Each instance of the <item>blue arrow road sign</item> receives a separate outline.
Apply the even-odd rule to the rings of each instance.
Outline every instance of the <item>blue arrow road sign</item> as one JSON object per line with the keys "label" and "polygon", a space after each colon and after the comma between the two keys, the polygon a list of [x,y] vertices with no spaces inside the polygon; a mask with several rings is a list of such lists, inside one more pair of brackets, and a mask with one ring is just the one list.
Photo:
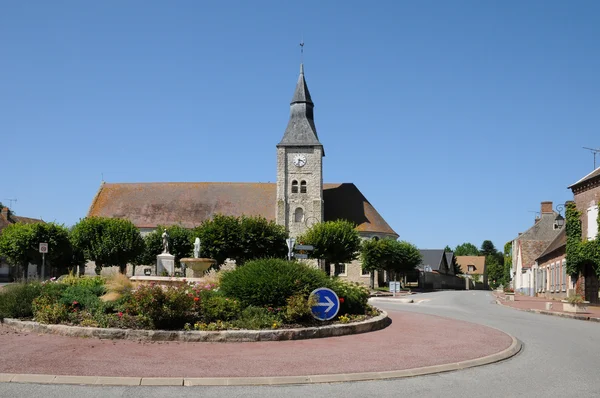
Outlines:
{"label": "blue arrow road sign", "polygon": [[328,288],[319,288],[311,292],[310,296],[316,296],[316,305],[312,306],[311,309],[313,317],[319,320],[323,321],[333,319],[337,314],[339,310],[340,306],[339,298],[336,293],[332,290]]}

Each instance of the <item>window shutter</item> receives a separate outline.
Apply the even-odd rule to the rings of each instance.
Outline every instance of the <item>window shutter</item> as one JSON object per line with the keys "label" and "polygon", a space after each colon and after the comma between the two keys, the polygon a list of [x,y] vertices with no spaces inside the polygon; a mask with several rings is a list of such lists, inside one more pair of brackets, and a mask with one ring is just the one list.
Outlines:
{"label": "window shutter", "polygon": [[597,219],[598,215],[598,206],[593,206],[587,209],[587,238],[591,240],[596,238],[598,231]]}

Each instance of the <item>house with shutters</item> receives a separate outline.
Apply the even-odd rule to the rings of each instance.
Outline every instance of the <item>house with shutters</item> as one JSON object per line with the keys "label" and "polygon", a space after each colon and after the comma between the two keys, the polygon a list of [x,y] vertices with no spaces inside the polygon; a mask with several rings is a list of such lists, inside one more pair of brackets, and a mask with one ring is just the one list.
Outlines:
{"label": "house with shutters", "polygon": [[[233,216],[260,216],[284,226],[291,237],[299,236],[316,223],[331,220],[343,219],[353,222],[362,239],[399,238],[397,234],[358,188],[352,183],[323,183],[323,161],[325,151],[317,133],[314,117],[314,104],[306,83],[303,64],[300,72],[290,106],[290,118],[282,138],[276,145],[276,183],[198,182],[114,183],[102,183],[89,208],[88,215],[130,219],[144,234],[152,231],[159,225],[167,226],[177,224],[187,228],[193,228],[217,214]],[[341,277],[366,284],[370,282],[370,274],[362,272],[361,262],[355,261],[349,264],[341,264],[332,271]],[[377,275],[376,281],[383,283],[383,275]]]}

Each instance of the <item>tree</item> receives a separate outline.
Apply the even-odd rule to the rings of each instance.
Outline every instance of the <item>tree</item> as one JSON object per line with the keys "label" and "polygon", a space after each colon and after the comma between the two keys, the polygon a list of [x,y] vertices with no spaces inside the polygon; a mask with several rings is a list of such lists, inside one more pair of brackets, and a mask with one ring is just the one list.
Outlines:
{"label": "tree", "polygon": [[[29,224],[15,223],[6,227],[0,235],[0,255],[13,265],[19,267],[24,279],[27,279],[27,269],[30,263],[38,266],[38,275],[44,276],[50,274],[45,270],[52,268],[54,275],[62,274],[74,264],[73,251],[69,238],[69,232],[64,226],[53,223],[39,223]],[[39,243],[48,243],[48,252],[44,256],[43,262],[42,255],[39,251]],[[41,268],[44,261],[48,268],[44,269],[44,275],[42,275]]]}
{"label": "tree", "polygon": [[484,240],[481,246],[480,252],[480,256],[481,255],[485,256],[496,255],[497,251],[493,243],[489,240]]}
{"label": "tree", "polygon": [[502,282],[504,274],[504,270],[502,264],[500,264],[496,255],[486,255],[485,266],[487,275],[488,283],[491,289],[494,289],[499,286]]}
{"label": "tree", "polygon": [[17,274],[22,273],[24,280],[27,276],[27,269],[31,255],[32,248],[34,244],[30,224],[15,223],[7,226],[0,235],[0,256],[4,257],[9,264],[17,267]]}
{"label": "tree", "polygon": [[140,256],[135,259],[135,265],[148,265],[157,263],[156,257],[163,252],[162,239],[162,232],[166,229],[169,236],[169,253],[174,256],[176,265],[179,265],[180,259],[191,256],[193,249],[193,234],[191,230],[182,227],[178,225],[173,225],[169,227],[159,226],[155,230],[144,237],[144,249]]}
{"label": "tree", "polygon": [[245,263],[247,261],[260,258],[285,258],[288,252],[286,241],[287,234],[284,227],[262,217],[250,217],[242,216],[240,220],[241,238],[240,257],[237,262]]}
{"label": "tree", "polygon": [[201,239],[201,251],[202,255],[216,260],[218,265],[224,263],[226,259],[233,259],[240,265],[249,260],[261,258],[284,258],[287,253],[286,236],[285,228],[272,221],[268,221],[263,217],[250,217],[244,216],[238,217],[216,214],[213,219],[204,221],[200,226],[194,229],[192,235]]}
{"label": "tree", "polygon": [[317,258],[325,261],[325,272],[330,276],[331,270],[331,263],[337,264],[350,262],[358,257],[360,248],[361,241],[353,223],[343,220],[337,220],[315,224],[301,236],[297,238],[297,242],[313,246],[314,250],[310,254],[312,258]]}
{"label": "tree", "polygon": [[403,275],[415,269],[422,261],[422,256],[418,249],[413,245],[405,241],[398,241],[390,239],[383,239],[381,240],[367,240],[362,243],[361,248],[361,258],[363,265],[363,269],[371,272],[371,288],[374,288],[374,271],[378,270],[382,271],[384,270],[393,275],[393,273]]}
{"label": "tree", "polygon": [[454,251],[455,256],[477,256],[479,255],[479,251],[475,245],[467,242],[456,246],[456,247]]}
{"label": "tree", "polygon": [[135,262],[136,258],[144,251],[144,242],[139,231],[129,220],[112,218],[94,217],[89,217],[81,220],[74,226],[71,235],[71,242],[76,249],[82,252],[85,258],[96,263],[96,272],[99,273],[101,268],[105,266],[118,266],[121,273],[125,273],[127,263]]}
{"label": "tree", "polygon": [[504,249],[504,261],[503,270],[504,268],[502,283],[504,287],[510,287],[511,277],[510,270],[512,267],[512,241],[510,241],[505,244]]}

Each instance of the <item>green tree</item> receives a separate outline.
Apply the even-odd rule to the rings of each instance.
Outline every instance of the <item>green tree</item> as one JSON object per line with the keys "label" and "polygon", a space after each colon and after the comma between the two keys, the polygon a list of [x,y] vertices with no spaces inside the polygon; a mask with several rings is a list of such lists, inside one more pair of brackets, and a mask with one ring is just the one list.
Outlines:
{"label": "green tree", "polygon": [[[0,235],[0,256],[5,257],[8,263],[19,268],[21,274],[26,280],[29,263],[37,266],[38,275],[44,277],[51,274],[56,275],[64,273],[74,265],[73,250],[69,238],[69,232],[64,226],[53,223],[39,223],[29,224],[15,223],[6,227]],[[39,248],[39,243],[48,243],[48,250],[43,261]],[[44,261],[46,267],[42,276],[42,265]],[[52,272],[47,271],[52,268]]]}
{"label": "green tree", "polygon": [[491,289],[495,289],[503,282],[504,272],[503,265],[498,261],[498,257],[495,255],[486,255],[485,265],[487,276],[488,283]]}
{"label": "green tree", "polygon": [[5,258],[6,261],[13,266],[17,267],[17,274],[21,274],[25,280],[27,276],[27,269],[31,255],[34,247],[33,236],[30,225],[20,223],[16,223],[7,226],[0,235],[0,256]]}
{"label": "green tree", "polygon": [[512,241],[508,241],[504,246],[504,259],[503,270],[502,286],[506,287],[510,286],[511,278],[510,270],[512,267]]}
{"label": "green tree", "polygon": [[467,242],[456,246],[456,247],[454,251],[455,256],[477,256],[479,255],[479,251],[475,245]]}
{"label": "green tree", "polygon": [[371,273],[371,288],[374,288],[374,271],[378,270],[381,271],[385,270],[391,275],[397,274],[402,276],[416,268],[422,261],[422,256],[418,249],[410,243],[405,241],[398,241],[390,239],[383,239],[381,240],[365,240],[361,246],[361,257],[363,269]]}
{"label": "green tree", "polygon": [[487,256],[492,255],[496,255],[497,251],[493,243],[489,240],[484,240],[481,246],[480,253],[480,255]]}
{"label": "green tree", "polygon": [[136,258],[135,265],[151,265],[155,264],[157,255],[161,254],[163,250],[162,241],[162,232],[166,229],[169,236],[169,253],[175,257],[175,262],[178,267],[181,258],[191,257],[193,250],[193,242],[194,238],[191,230],[182,227],[178,225],[173,225],[169,227],[159,226],[155,230],[144,237],[144,249],[141,255]]}
{"label": "green tree", "polygon": [[74,247],[82,253],[86,259],[96,262],[96,272],[99,273],[101,268],[105,266],[118,266],[121,273],[125,273],[127,263],[133,263],[144,250],[144,242],[139,231],[129,220],[112,218],[94,217],[89,217],[81,220],[74,226],[71,235],[71,241]]}
{"label": "green tree", "polygon": [[228,216],[217,214],[210,220],[206,220],[198,227],[194,229],[192,235],[201,239],[201,255],[216,260],[218,265],[224,263],[226,259],[233,259],[240,265],[251,260],[261,258],[284,258],[287,252],[286,240],[286,233],[284,227],[262,217],[250,217],[244,216],[240,217]]}
{"label": "green tree", "polygon": [[266,258],[285,258],[288,251],[286,240],[287,235],[284,227],[275,223],[274,221],[269,221],[263,217],[251,217],[241,216],[240,221],[241,237],[240,258],[236,260],[242,264],[253,259]]}
{"label": "green tree", "polygon": [[312,258],[322,259],[325,263],[325,271],[329,276],[331,272],[331,264],[349,263],[358,257],[361,243],[361,241],[353,223],[343,220],[337,220],[315,224],[302,235],[297,238],[297,242],[314,246],[314,250],[310,254]]}

